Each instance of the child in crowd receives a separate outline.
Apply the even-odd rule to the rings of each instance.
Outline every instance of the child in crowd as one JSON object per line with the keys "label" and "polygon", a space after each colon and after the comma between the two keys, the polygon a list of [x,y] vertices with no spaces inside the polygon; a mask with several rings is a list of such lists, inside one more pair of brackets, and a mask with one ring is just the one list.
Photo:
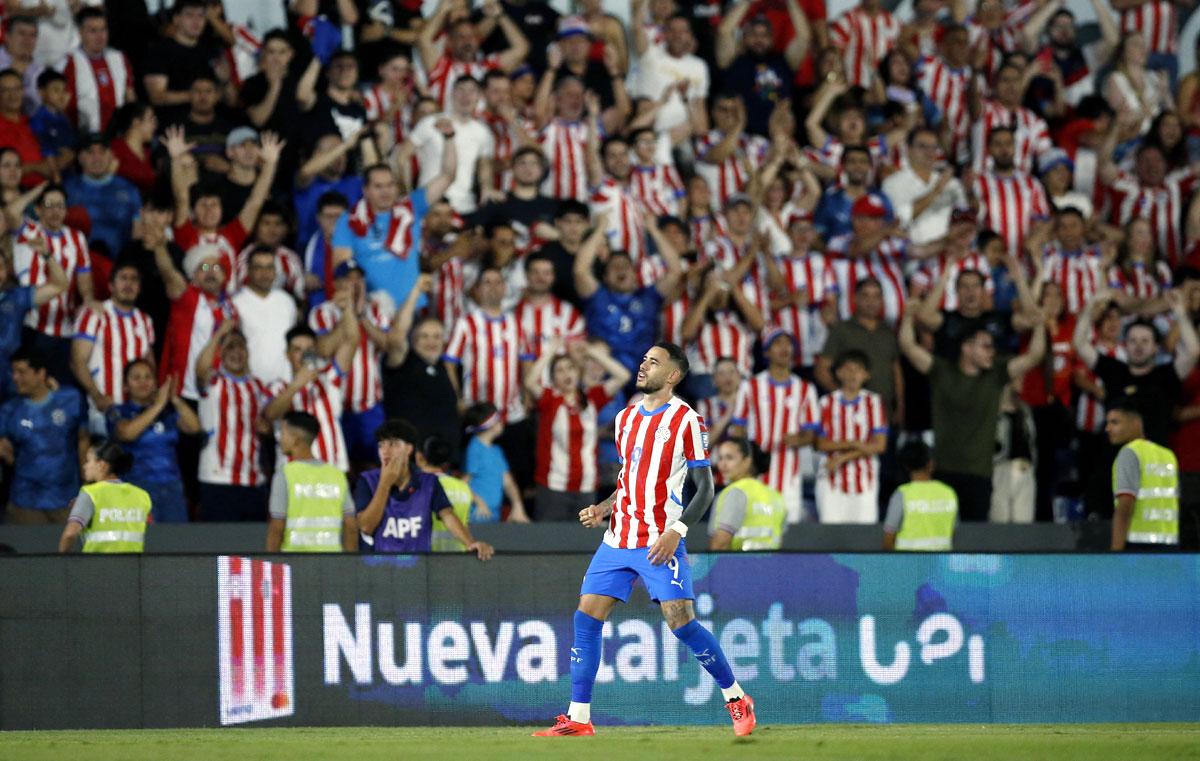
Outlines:
{"label": "child in crowd", "polygon": [[466,451],[464,467],[465,479],[483,500],[489,512],[486,516],[477,506],[473,506],[469,517],[470,523],[496,522],[502,519],[501,509],[504,497],[508,498],[510,506],[509,521],[519,523],[529,522],[520,492],[514,479],[503,451],[496,441],[503,434],[505,426],[494,404],[487,402],[479,402],[468,408],[464,416],[467,434],[471,436]]}
{"label": "child in crowd", "polygon": [[78,137],[75,129],[66,113],[71,97],[66,78],[56,70],[48,68],[38,76],[37,85],[41,104],[30,117],[29,124],[37,139],[44,157],[54,159],[60,171],[73,164],[78,144]]}
{"label": "child in crowd", "polygon": [[881,397],[876,393],[865,390],[864,386],[870,377],[870,360],[862,351],[851,349],[838,356],[832,369],[840,387],[820,400],[821,424],[815,448],[823,454],[816,494],[818,512],[821,523],[876,523],[878,519],[879,457],[886,449],[888,428]]}

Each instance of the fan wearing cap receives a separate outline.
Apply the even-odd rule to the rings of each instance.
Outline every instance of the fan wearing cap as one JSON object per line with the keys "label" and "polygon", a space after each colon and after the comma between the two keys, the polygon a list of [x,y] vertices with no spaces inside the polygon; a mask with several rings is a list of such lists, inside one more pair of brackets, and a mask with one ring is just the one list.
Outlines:
{"label": "fan wearing cap", "polygon": [[[258,151],[263,164],[245,203],[232,221],[222,226],[223,210],[222,195],[216,188],[197,184],[198,168],[191,152],[194,146],[186,140],[182,127],[171,127],[166,130],[166,144],[171,160],[172,190],[175,202],[174,239],[185,251],[201,244],[217,246],[226,260],[223,265],[227,275],[232,273],[235,259],[267,198],[284,145],[274,133],[263,133]],[[258,135],[251,128],[239,128],[231,132],[226,142],[228,151],[231,147],[242,149],[245,143],[258,140]]]}
{"label": "fan wearing cap", "polygon": [[818,249],[821,244],[813,224],[812,210],[792,212],[787,221],[789,248],[785,255],[766,256],[762,259],[769,289],[770,323],[788,332],[799,345],[795,355],[796,367],[811,368],[828,331],[828,326],[837,319],[836,284],[830,262]]}
{"label": "fan wearing cap", "polygon": [[1039,156],[1039,174],[1050,201],[1055,208],[1059,209],[1069,206],[1077,209],[1086,221],[1091,222],[1093,213],[1093,205],[1091,199],[1085,194],[1074,189],[1074,162],[1066,151],[1060,148],[1055,148]]}
{"label": "fan wearing cap", "polygon": [[78,159],[81,172],[65,179],[64,186],[72,205],[85,207],[90,224],[89,242],[94,246],[101,243],[110,257],[115,257],[129,239],[134,220],[138,217],[141,207],[140,193],[130,181],[114,174],[117,165],[108,143],[102,135],[91,133],[80,140]]}
{"label": "fan wearing cap", "polygon": [[632,106],[625,88],[620,51],[605,42],[599,43],[604,51],[603,61],[594,59],[591,54],[595,43],[590,23],[581,16],[569,16],[560,21],[555,45],[548,54],[549,67],[553,70],[555,83],[567,76],[577,77],[587,90],[596,93],[599,97],[606,129],[621,125],[632,110]]}
{"label": "fan wearing cap", "polygon": [[907,294],[902,265],[907,258],[920,258],[940,249],[941,243],[921,247],[910,245],[906,239],[897,236],[897,230],[885,198],[877,193],[871,193],[855,200],[851,212],[851,232],[829,239],[826,254],[832,268],[838,294],[839,314],[842,319],[849,319],[853,311],[856,286],[862,279],[873,278],[878,281],[883,289],[885,321],[895,325],[903,311]]}
{"label": "fan wearing cap", "polygon": [[[469,18],[451,19],[451,13],[457,4],[448,0],[439,0],[435,11],[418,33],[416,46],[427,74],[429,89],[444,110],[451,106],[451,87],[464,75],[480,80],[487,71],[498,68],[508,72],[524,61],[529,51],[528,41],[518,26],[507,16],[498,0],[485,0],[482,9],[484,18],[479,27],[497,25],[508,42],[508,49],[485,56],[480,51],[480,30]],[[437,44],[444,30],[445,38],[442,44]]]}

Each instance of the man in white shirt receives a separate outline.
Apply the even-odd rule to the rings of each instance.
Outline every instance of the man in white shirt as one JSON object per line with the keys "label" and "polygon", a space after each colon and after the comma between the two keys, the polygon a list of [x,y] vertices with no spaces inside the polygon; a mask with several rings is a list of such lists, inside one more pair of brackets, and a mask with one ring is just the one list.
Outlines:
{"label": "man in white shirt", "polygon": [[276,275],[276,254],[268,247],[250,253],[247,284],[232,299],[238,314],[243,316],[240,327],[246,339],[250,354],[250,373],[256,378],[273,380],[291,378],[292,369],[286,355],[286,333],[297,324],[299,314],[296,302],[288,292],[274,287]]}
{"label": "man in white shirt", "polygon": [[900,224],[907,232],[912,243],[920,245],[939,240],[948,234],[952,210],[968,206],[968,202],[962,185],[948,166],[937,167],[939,144],[937,133],[929,127],[917,127],[908,134],[908,165],[889,176],[882,184],[882,189],[890,201]]}
{"label": "man in white shirt", "polygon": [[409,182],[410,187],[425,186],[440,173],[445,137],[437,126],[442,120],[449,120],[454,128],[453,137],[457,151],[458,164],[454,180],[444,196],[458,214],[467,214],[476,210],[478,203],[474,190],[477,177],[485,200],[503,200],[503,195],[495,190],[493,161],[495,150],[493,133],[486,123],[474,115],[482,93],[481,84],[474,77],[463,75],[453,83],[450,112],[428,116],[420,121],[399,150],[399,166],[404,167],[411,165],[407,158],[415,152],[421,169],[416,182]]}
{"label": "man in white shirt", "polygon": [[709,93],[710,82],[708,66],[702,59],[690,52],[696,46],[689,22],[684,16],[675,15],[668,20],[665,27],[665,42],[663,46],[651,45],[645,30],[641,24],[635,24],[634,33],[636,53],[640,56],[637,94],[657,102],[670,87],[677,87],[658,112],[654,128],[659,134],[690,121],[696,133],[702,134],[708,131],[708,121],[704,103]]}

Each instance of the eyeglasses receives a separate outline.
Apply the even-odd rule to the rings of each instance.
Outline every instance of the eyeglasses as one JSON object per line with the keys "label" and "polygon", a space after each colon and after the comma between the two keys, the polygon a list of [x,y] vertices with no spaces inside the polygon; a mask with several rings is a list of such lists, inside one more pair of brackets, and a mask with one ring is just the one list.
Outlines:
{"label": "eyeglasses", "polygon": [[67,207],[65,202],[42,202],[42,208],[49,210],[65,210]]}
{"label": "eyeglasses", "polygon": [[221,265],[217,263],[206,262],[199,265],[198,270],[202,272],[208,272],[217,270],[221,269]]}

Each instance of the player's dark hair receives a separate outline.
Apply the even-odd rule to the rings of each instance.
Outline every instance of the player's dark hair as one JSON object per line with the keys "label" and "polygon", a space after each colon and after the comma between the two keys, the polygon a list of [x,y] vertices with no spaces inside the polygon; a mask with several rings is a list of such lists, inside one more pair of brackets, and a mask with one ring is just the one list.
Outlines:
{"label": "player's dark hair", "polygon": [[320,430],[320,426],[318,421],[315,416],[307,412],[296,410],[289,410],[282,418],[282,423],[293,429],[302,433],[308,444],[310,444],[318,438]]}
{"label": "player's dark hair", "polygon": [[654,347],[663,349],[671,360],[681,372],[681,379],[686,376],[690,369],[690,364],[683,349],[677,345],[673,343],[665,341],[661,341],[654,344]]}
{"label": "player's dark hair", "polygon": [[133,466],[133,456],[120,446],[116,441],[101,439],[91,445],[91,449],[96,459],[105,463],[109,470],[110,474],[118,476],[124,474]]}
{"label": "player's dark hair", "polygon": [[448,467],[451,463],[453,452],[451,445],[438,435],[431,435],[425,439],[421,446],[420,450],[426,461],[432,466],[438,468]]}
{"label": "player's dark hair", "polygon": [[932,453],[928,445],[920,439],[913,439],[901,446],[897,454],[897,460],[902,469],[911,477],[913,473],[927,469],[932,461]]}
{"label": "player's dark hair", "polygon": [[315,332],[307,325],[303,324],[299,324],[288,330],[285,336],[285,345],[289,345],[293,339],[300,337],[307,337],[316,340]]}
{"label": "player's dark hair", "polygon": [[870,360],[867,354],[861,350],[857,349],[847,349],[838,355],[833,365],[833,372],[836,374],[842,366],[851,362],[859,364],[868,374],[871,372],[871,365]]}
{"label": "player's dark hair", "polygon": [[416,445],[418,436],[416,428],[406,419],[394,418],[386,421],[375,430],[374,437],[377,443],[397,440]]}
{"label": "player's dark hair", "polygon": [[9,357],[9,363],[10,367],[17,362],[25,362],[33,371],[43,371],[47,370],[47,364],[46,359],[43,353],[30,347],[20,347]]}

